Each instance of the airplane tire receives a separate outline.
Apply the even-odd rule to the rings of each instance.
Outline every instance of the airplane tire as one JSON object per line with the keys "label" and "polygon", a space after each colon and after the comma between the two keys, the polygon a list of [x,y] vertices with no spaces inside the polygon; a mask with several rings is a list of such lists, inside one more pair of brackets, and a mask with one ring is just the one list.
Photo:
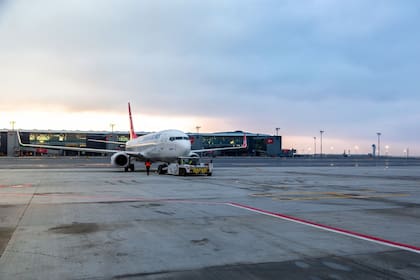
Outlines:
{"label": "airplane tire", "polygon": [[135,168],[134,164],[130,164],[129,167],[130,171],[134,172],[135,170]]}
{"label": "airplane tire", "polygon": [[124,167],[124,172],[128,172],[129,171],[129,167]]}

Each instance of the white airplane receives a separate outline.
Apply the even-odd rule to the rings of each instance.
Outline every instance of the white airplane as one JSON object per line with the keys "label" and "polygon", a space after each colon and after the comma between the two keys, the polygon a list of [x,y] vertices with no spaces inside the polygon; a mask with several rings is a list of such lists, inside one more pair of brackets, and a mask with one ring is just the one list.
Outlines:
{"label": "white airplane", "polygon": [[[168,164],[176,161],[178,157],[186,156],[199,157],[197,153],[223,150],[242,149],[247,147],[246,133],[244,133],[243,142],[241,146],[235,146],[220,148],[216,148],[195,150],[191,150],[191,143],[189,137],[184,132],[177,130],[165,130],[158,132],[148,134],[138,137],[134,131],[130,103],[128,103],[128,108],[130,124],[130,140],[125,143],[125,151],[108,149],[83,148],[59,146],[28,144],[23,144],[18,130],[17,134],[19,144],[24,147],[40,148],[62,150],[80,151],[112,154],[111,159],[111,164],[115,167],[120,167],[125,169],[125,171],[134,171],[134,165],[131,160],[144,161],[149,160],[152,162],[163,162],[158,168],[159,171]],[[100,141],[111,143],[122,143],[109,141]]]}

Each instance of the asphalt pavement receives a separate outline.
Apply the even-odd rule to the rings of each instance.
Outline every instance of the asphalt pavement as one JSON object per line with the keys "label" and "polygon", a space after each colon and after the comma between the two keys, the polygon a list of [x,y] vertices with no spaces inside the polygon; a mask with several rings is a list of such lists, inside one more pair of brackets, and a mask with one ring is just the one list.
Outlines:
{"label": "asphalt pavement", "polygon": [[0,279],[420,279],[420,167],[415,165],[391,164],[384,161],[367,166],[331,164],[313,165],[280,165],[285,161],[277,158],[214,158],[215,169],[213,176],[181,177],[152,173],[147,177],[142,163],[137,163],[137,172],[126,172],[110,167],[107,158],[0,158]]}

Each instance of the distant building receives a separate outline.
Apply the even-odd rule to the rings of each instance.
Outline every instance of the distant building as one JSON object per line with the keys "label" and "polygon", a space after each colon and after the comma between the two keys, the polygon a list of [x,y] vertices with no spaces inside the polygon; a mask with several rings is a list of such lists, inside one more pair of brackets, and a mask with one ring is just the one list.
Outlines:
{"label": "distant building", "polygon": [[[20,135],[23,143],[60,146],[89,148],[123,150],[123,146],[103,142],[103,141],[124,142],[128,141],[129,137],[128,132],[89,131],[41,130],[21,130]],[[211,153],[203,153],[203,155],[210,156],[282,156],[282,137],[263,134],[258,134],[246,132],[247,138],[248,148],[243,150],[236,150],[218,151]],[[101,155],[101,153],[94,153],[70,151],[38,149],[25,147],[19,147],[16,135],[16,131],[0,130],[0,155],[5,156],[31,156],[40,155],[85,156]],[[192,150],[212,148],[225,147],[236,145],[241,145],[243,141],[244,132],[240,131],[232,132],[200,133],[187,133],[191,140]],[[146,132],[138,132],[139,136],[146,134]]]}
{"label": "distant building", "polygon": [[[208,155],[239,156],[281,156],[282,145],[281,144],[281,136],[273,136],[265,134],[258,134],[246,132],[248,148],[244,150],[236,150],[218,151],[207,154]],[[236,131],[232,132],[201,133],[188,133],[191,140],[192,148],[193,150],[202,149],[206,149],[224,147],[235,145],[241,145],[243,141],[244,132],[240,131]]]}

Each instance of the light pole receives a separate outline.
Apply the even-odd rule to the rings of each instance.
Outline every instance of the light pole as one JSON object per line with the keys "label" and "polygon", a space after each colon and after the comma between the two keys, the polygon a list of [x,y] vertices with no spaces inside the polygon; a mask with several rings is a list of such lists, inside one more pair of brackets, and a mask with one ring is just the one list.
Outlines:
{"label": "light pole", "polygon": [[278,127],[274,129],[276,130],[276,136],[279,136],[279,132],[280,128]]}
{"label": "light pole", "polygon": [[110,124],[111,130],[111,137],[113,135],[115,124],[113,123]]}
{"label": "light pole", "polygon": [[10,121],[10,126],[11,124],[12,131],[14,131],[14,127],[16,122],[14,121]]}
{"label": "light pole", "polygon": [[199,135],[199,131],[201,127],[201,126],[196,126],[197,135],[198,133]]}
{"label": "light pole", "polygon": [[378,144],[377,149],[378,153],[377,151],[378,157],[380,157],[380,140],[381,132],[377,132]]}
{"label": "light pole", "polygon": [[324,131],[322,130],[320,130],[320,157],[322,157],[322,147],[323,149],[322,142],[322,138]]}
{"label": "light pole", "polygon": [[[115,141],[114,136],[114,129],[115,125],[114,123],[110,123],[111,131],[110,141]],[[106,145],[112,149],[116,148],[115,147],[115,143],[114,145],[112,142]]]}
{"label": "light pole", "polygon": [[403,150],[404,155],[406,158],[407,160],[409,156],[409,148],[407,148]]}
{"label": "light pole", "polygon": [[314,141],[314,158],[316,155],[316,137],[313,137]]}

